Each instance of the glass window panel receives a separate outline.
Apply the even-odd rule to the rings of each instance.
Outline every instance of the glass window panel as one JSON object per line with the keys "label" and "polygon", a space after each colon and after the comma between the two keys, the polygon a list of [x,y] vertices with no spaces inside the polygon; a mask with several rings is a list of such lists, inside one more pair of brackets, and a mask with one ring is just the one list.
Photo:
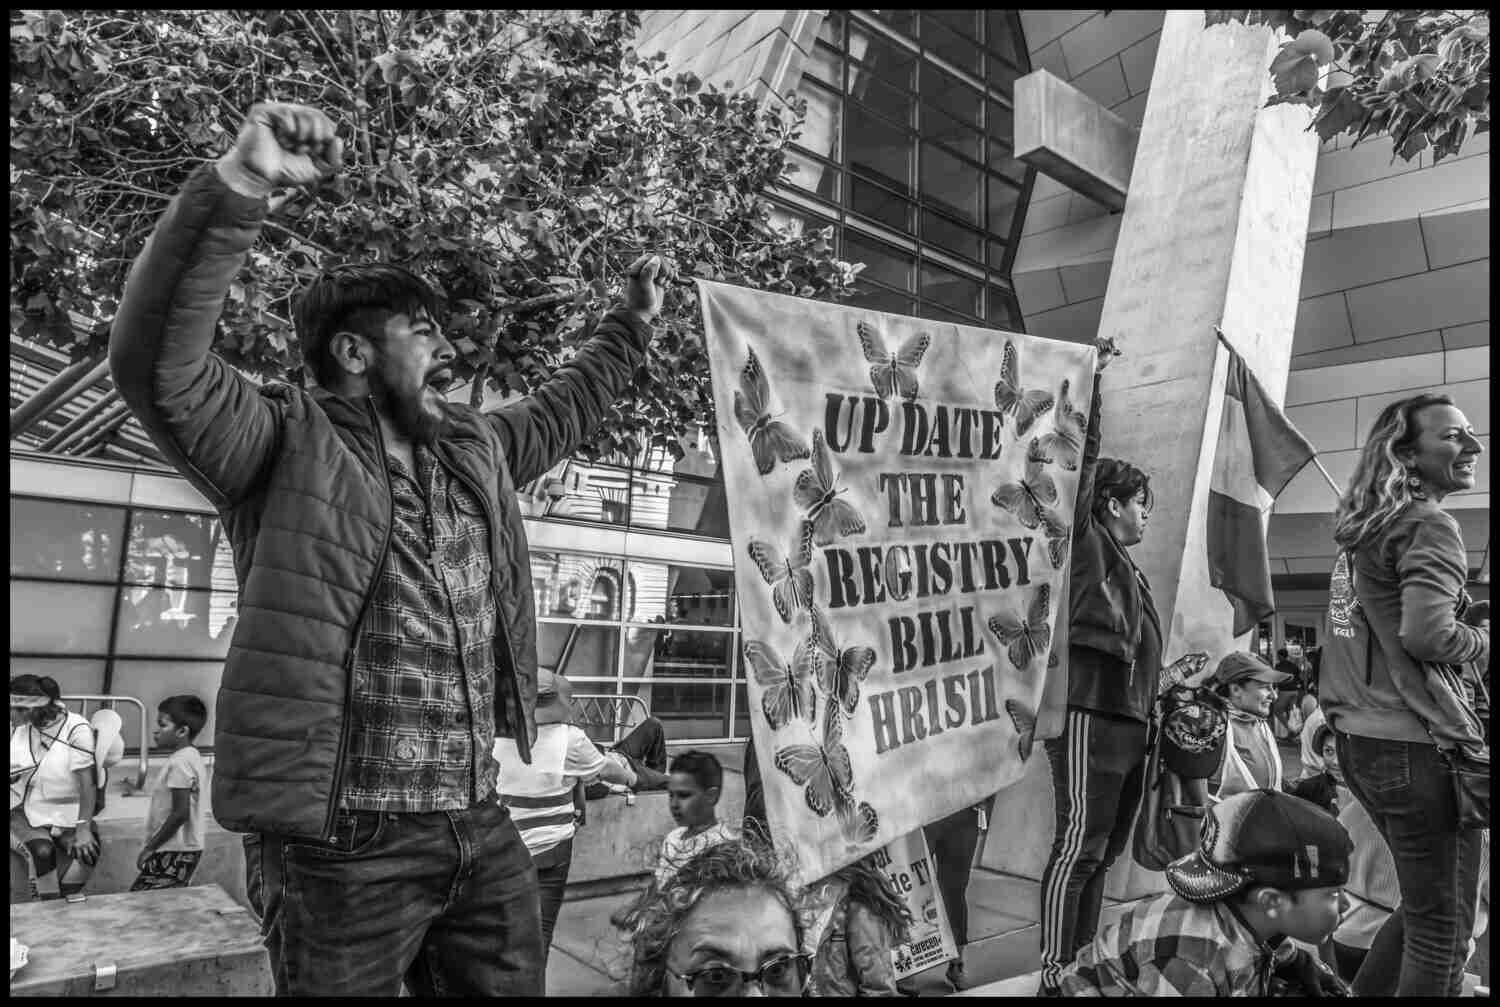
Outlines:
{"label": "glass window panel", "polygon": [[928,41],[925,29],[929,23],[936,22],[950,30],[967,38],[978,39],[980,10],[928,10],[923,13],[924,31],[924,43]]}
{"label": "glass window panel", "polygon": [[991,140],[989,144],[989,166],[992,171],[996,171],[1020,185],[1024,182],[1027,165],[1013,157],[1010,145]]}
{"label": "glass window panel", "polygon": [[917,10],[880,10],[868,12],[876,18],[904,34],[915,35],[917,20]]}
{"label": "glass window panel", "polygon": [[929,210],[924,210],[922,216],[922,238],[926,241],[976,261],[981,259],[982,235],[978,232],[965,227]]}
{"label": "glass window panel", "polygon": [[116,507],[12,496],[11,500],[10,575],[90,581],[114,581],[118,578],[125,530],[125,509]]}
{"label": "glass window panel", "polygon": [[563,518],[605,524],[625,524],[628,518],[629,471],[625,468],[594,464],[570,458],[560,471],[549,472],[541,487],[545,500],[540,517]]}
{"label": "glass window panel", "polygon": [[623,685],[623,692],[637,694],[645,701],[653,716],[661,720],[668,738],[674,741],[692,739],[729,738],[729,683],[694,682],[688,683],[673,683],[654,681],[638,683],[628,682]]}
{"label": "glass window panel", "polygon": [[624,669],[626,677],[686,678],[730,678],[732,671],[732,653],[737,637],[736,633],[685,629],[669,625],[651,631],[652,649],[649,660],[641,670],[631,664]]}
{"label": "glass window panel", "polygon": [[831,46],[820,40],[815,46],[810,58],[804,65],[804,74],[824,82],[839,90],[843,90],[843,56],[837,47],[838,43]]}
{"label": "glass window panel", "polygon": [[627,599],[626,619],[634,622],[721,626],[733,626],[734,595],[732,570],[672,565],[626,558]]}
{"label": "glass window panel", "polygon": [[[25,674],[49,677],[56,681],[64,697],[82,695],[98,695],[104,693],[105,662],[103,658],[93,659],[65,657],[57,658],[12,656],[9,661],[9,673],[13,677]],[[122,709],[122,716],[127,720],[137,712],[127,707]],[[82,704],[70,703],[70,709],[82,713]],[[90,709],[98,709],[97,704]]]}
{"label": "glass window panel", "polygon": [[987,318],[991,323],[1011,331],[1018,332],[1022,331],[1022,320],[1017,301],[1013,293],[1006,289],[992,284],[987,287]]}
{"label": "glass window panel", "polygon": [[1004,269],[1007,247],[1005,243],[991,240],[987,242],[988,256],[988,262],[991,269],[1000,270]]}
{"label": "glass window panel", "polygon": [[734,687],[736,699],[736,704],[733,728],[733,734],[735,738],[746,739],[750,737],[752,731],[750,719],[750,713],[751,707],[746,684],[742,682]]}
{"label": "glass window panel", "polygon": [[913,124],[913,115],[916,99],[910,92],[889,84],[867,72],[859,72],[856,66],[851,72],[850,97],[856,102],[885,116],[898,124],[910,128]]}
{"label": "glass window panel", "polygon": [[910,192],[915,143],[914,138],[902,128],[856,106],[850,106],[847,113],[848,126],[847,137],[848,162],[851,170],[881,182],[902,193]]}
{"label": "glass window panel", "polygon": [[106,655],[117,588],[110,586],[96,586],[12,580],[10,586],[11,612],[10,648],[12,652],[75,655]]}
{"label": "glass window panel", "polygon": [[727,502],[721,479],[691,479],[665,474],[638,472],[634,476],[632,526],[679,531],[720,538],[728,538]]}
{"label": "glass window panel", "polygon": [[1019,203],[1021,190],[1018,186],[1010,184],[997,177],[991,176],[988,181],[987,229],[990,233],[1006,237],[1010,235],[1013,218]]}
{"label": "glass window panel", "polygon": [[922,41],[925,48],[934,54],[961,69],[977,75],[982,72],[980,49],[975,41],[977,34],[972,29],[966,34],[961,34],[929,18],[924,18],[922,30]]}
{"label": "glass window panel", "polygon": [[962,160],[942,148],[929,144],[922,144],[922,197],[924,202],[939,208],[963,221],[978,225],[982,224],[981,209],[983,174],[979,167]]}
{"label": "glass window panel", "polygon": [[538,664],[574,679],[580,677],[614,677],[617,673],[619,630],[616,626],[568,622],[539,620],[537,640]]}
{"label": "glass window panel", "polygon": [[991,9],[986,11],[986,43],[988,48],[1003,57],[1020,65],[1026,54],[1022,52],[1017,44],[1020,36],[1014,26],[1014,16],[1011,12],[1001,9]]}
{"label": "glass window panel", "polygon": [[986,105],[987,110],[986,115],[987,119],[986,130],[990,137],[1001,140],[1008,144],[1013,143],[1014,129],[1014,115],[1012,109],[998,102],[988,101]]}
{"label": "glass window panel", "polygon": [[979,316],[981,312],[980,300],[981,288],[979,281],[964,276],[931,262],[924,262],[922,266],[920,294],[922,299],[967,315]]}
{"label": "glass window panel", "polygon": [[619,619],[624,581],[620,561],[617,557],[576,553],[540,551],[533,548],[530,553],[533,593],[537,617],[555,617],[582,619]]}
{"label": "glass window panel", "polygon": [[922,125],[920,133],[923,140],[941,141],[958,152],[976,161],[982,160],[984,139],[977,129],[963,124],[925,103],[922,109]]}
{"label": "glass window panel", "polygon": [[852,210],[900,231],[911,232],[914,228],[915,209],[912,203],[884,188],[857,178],[850,178],[850,206]]}
{"label": "glass window panel", "polygon": [[956,77],[931,64],[923,64],[921,93],[924,102],[942,109],[948,114],[970,125],[979,126],[982,98],[979,92]]}
{"label": "glass window panel", "polygon": [[[214,746],[216,697],[222,679],[223,665],[222,661],[170,661],[154,660],[118,660],[114,662],[111,694],[132,696],[140,700],[147,708],[148,726],[154,726],[157,705],[169,696],[186,694],[197,696],[207,708],[207,721],[193,743],[201,750]],[[132,707],[123,704],[118,708],[124,722],[122,734],[126,748],[138,750],[141,742],[138,712]]]}
{"label": "glass window panel", "polygon": [[841,93],[830,89],[809,80],[799,89],[799,93],[806,101],[806,112],[797,141],[799,145],[821,156],[837,161],[841,159],[842,103]]}
{"label": "glass window panel", "polygon": [[191,658],[222,658],[226,656],[237,616],[237,594],[233,592],[214,592],[171,587],[136,585],[122,588],[118,609],[118,623],[114,652],[125,655]]}
{"label": "glass window panel", "polygon": [[785,180],[788,184],[812,193],[831,203],[838,200],[840,174],[837,168],[828,165],[788,145],[785,151],[787,168]]}
{"label": "glass window panel", "polygon": [[[850,29],[849,55],[863,63],[865,68],[891,82],[914,90],[914,73],[917,61],[916,55],[908,49],[878,34],[868,31],[856,24],[851,24]],[[856,68],[851,65],[851,88],[855,82],[853,78]]]}
{"label": "glass window panel", "polygon": [[856,284],[855,292],[846,300],[847,304],[896,314],[913,315],[915,302],[911,296],[867,283]]}
{"label": "glass window panel", "polygon": [[138,511],[132,515],[124,578],[127,583],[186,588],[232,587],[234,582],[232,553],[221,523],[216,515],[166,511]]}
{"label": "glass window panel", "polygon": [[981,324],[977,319],[958,312],[951,311],[939,305],[932,303],[923,303],[918,313],[921,317],[938,320],[954,322],[958,324],[971,325]]}
{"label": "glass window panel", "polygon": [[772,203],[770,221],[774,226],[786,229],[792,236],[796,237],[836,225],[834,221],[821,217],[799,208],[795,208],[779,203]]}
{"label": "glass window panel", "polygon": [[855,263],[863,262],[866,266],[861,276],[892,287],[909,290],[913,287],[912,271],[915,263],[915,255],[880,241],[846,230],[844,236],[844,260]]}
{"label": "glass window panel", "polygon": [[990,55],[987,59],[987,81],[991,87],[1002,94],[1009,96],[1014,93],[1014,83],[1017,77],[1021,76],[1021,72],[1007,62]]}

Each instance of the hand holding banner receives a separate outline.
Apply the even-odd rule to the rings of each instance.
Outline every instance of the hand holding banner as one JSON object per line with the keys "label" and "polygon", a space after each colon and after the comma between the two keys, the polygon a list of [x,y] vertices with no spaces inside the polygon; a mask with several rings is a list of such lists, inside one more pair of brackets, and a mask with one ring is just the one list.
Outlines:
{"label": "hand holding banner", "polygon": [[699,281],[714,385],[722,468],[727,491],[755,745],[770,764],[763,777],[772,834],[796,847],[804,879],[817,878],[1017,780],[1032,750],[1037,712],[1067,606],[1063,589],[1095,351],[1092,347],[893,315]]}

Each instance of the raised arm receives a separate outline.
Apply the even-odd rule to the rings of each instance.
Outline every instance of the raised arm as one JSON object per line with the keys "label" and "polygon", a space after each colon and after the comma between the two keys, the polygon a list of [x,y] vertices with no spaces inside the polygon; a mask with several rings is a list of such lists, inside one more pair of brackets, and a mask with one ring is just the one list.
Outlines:
{"label": "raised arm", "polygon": [[1094,484],[1101,441],[1100,424],[1101,403],[1100,384],[1100,372],[1096,371],[1093,379],[1090,412],[1081,462],[1079,468],[1079,480],[1074,513],[1074,534],[1075,540],[1086,531],[1092,510]]}
{"label": "raised arm", "polygon": [[168,460],[218,507],[231,506],[252,491],[275,449],[278,427],[276,408],[255,386],[210,350],[227,290],[260,230],[267,211],[267,198],[275,186],[302,184],[315,180],[341,157],[332,125],[321,112],[298,106],[268,104],[252,107],[233,149],[215,165],[198,167],[164,214],[132,267],[110,335],[110,366],[121,397]]}
{"label": "raised arm", "polygon": [[501,440],[514,482],[518,485],[534,480],[571,453],[589,437],[612,405],[627,391],[650,343],[653,319],[660,310],[666,273],[658,257],[644,256],[631,266],[623,306],[608,313],[579,353],[532,394],[491,411],[486,417]]}

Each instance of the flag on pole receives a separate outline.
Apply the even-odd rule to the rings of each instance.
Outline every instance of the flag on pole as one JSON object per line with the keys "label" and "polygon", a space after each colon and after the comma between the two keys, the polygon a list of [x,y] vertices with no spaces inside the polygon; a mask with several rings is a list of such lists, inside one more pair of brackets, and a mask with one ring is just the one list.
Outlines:
{"label": "flag on pole", "polygon": [[1314,448],[1272,401],[1238,353],[1224,340],[1229,357],[1222,419],[1210,488],[1206,533],[1211,584],[1227,593],[1234,610],[1233,635],[1240,636],[1275,611],[1263,512],[1292,478],[1317,454]]}

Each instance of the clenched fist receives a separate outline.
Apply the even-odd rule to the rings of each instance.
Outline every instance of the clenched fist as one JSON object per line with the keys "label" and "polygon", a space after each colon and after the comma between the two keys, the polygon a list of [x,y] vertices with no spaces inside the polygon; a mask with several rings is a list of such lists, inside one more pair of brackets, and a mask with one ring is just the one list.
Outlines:
{"label": "clenched fist", "polygon": [[672,264],[659,255],[647,254],[640,257],[627,268],[627,280],[624,296],[626,307],[647,323],[652,321],[662,309],[665,287],[675,275]]}
{"label": "clenched fist", "polygon": [[308,106],[283,103],[259,103],[250,109],[231,150],[219,159],[216,167],[226,184],[245,195],[263,199],[275,188],[313,184],[339,170],[342,160],[342,143],[336,135],[334,124],[325,113]]}

